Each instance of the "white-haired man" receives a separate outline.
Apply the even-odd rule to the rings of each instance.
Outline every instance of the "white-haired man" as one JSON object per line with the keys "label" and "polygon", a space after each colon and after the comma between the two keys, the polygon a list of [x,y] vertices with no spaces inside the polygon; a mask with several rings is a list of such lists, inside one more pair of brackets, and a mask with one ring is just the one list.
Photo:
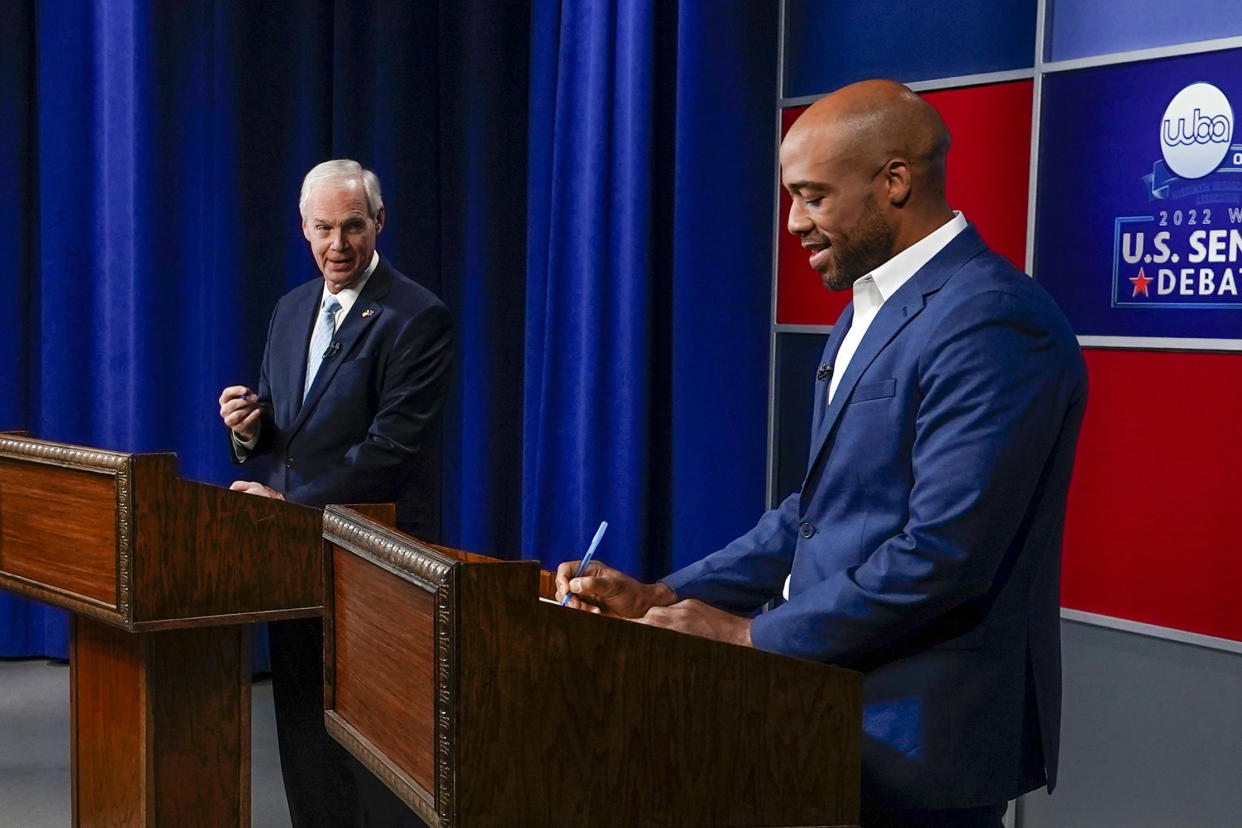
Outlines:
{"label": "white-haired man", "polygon": [[[435,504],[436,463],[431,451],[448,386],[452,352],[452,324],[448,311],[436,296],[395,270],[375,249],[386,219],[378,177],[354,161],[341,159],[318,164],[305,176],[299,201],[303,231],[321,275],[281,297],[272,315],[257,391],[240,384],[222,390],[219,414],[229,429],[234,459],[251,471],[250,480],[235,482],[231,488],[314,506],[332,503],[396,502],[398,526],[420,536],[433,525],[429,504]],[[368,812],[389,807],[370,779],[325,732],[322,719],[322,624],[315,618],[270,625],[272,669],[282,767],[294,827],[389,824]]]}

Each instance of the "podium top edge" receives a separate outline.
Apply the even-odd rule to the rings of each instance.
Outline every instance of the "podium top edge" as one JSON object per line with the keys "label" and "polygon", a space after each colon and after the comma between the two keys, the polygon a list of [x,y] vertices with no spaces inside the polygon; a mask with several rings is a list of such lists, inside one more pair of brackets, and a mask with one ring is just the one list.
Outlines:
{"label": "podium top edge", "polygon": [[448,556],[399,531],[371,519],[349,508],[333,504],[324,508],[322,534],[325,539],[343,548],[396,570],[404,576],[411,577],[429,587],[442,583],[457,562]]}
{"label": "podium top edge", "polygon": [[[333,504],[324,508],[323,537],[329,542],[381,565],[403,578],[433,590],[445,582],[451,571],[459,567],[485,562],[490,564],[511,563],[433,546],[342,506]],[[538,562],[522,562],[536,566]]]}
{"label": "podium top edge", "polygon": [[136,454],[40,439],[20,433],[0,432],[0,457],[40,463],[90,471],[115,472],[124,470],[134,457],[176,458],[175,453],[169,452]]}

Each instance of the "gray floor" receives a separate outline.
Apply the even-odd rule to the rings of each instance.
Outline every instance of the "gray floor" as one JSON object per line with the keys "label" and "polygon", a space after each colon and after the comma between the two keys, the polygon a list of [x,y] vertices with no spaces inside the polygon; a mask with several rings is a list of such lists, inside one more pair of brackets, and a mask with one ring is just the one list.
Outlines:
{"label": "gray floor", "polygon": [[[69,765],[69,673],[67,665],[42,659],[0,660],[0,826],[7,828],[63,828],[71,823]],[[252,825],[256,828],[289,828],[290,821],[280,776],[270,681],[253,685],[252,754]]]}

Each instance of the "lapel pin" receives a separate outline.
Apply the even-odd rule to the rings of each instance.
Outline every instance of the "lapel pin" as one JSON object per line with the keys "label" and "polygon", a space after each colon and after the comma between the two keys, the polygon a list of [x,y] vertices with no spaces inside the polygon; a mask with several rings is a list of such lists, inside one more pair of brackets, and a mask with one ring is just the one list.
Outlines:
{"label": "lapel pin", "polygon": [[816,374],[816,380],[821,382],[831,376],[833,369],[833,367],[825,362],[820,365]]}
{"label": "lapel pin", "polygon": [[361,318],[367,318],[373,315],[375,311],[373,308],[365,308],[361,313]]}

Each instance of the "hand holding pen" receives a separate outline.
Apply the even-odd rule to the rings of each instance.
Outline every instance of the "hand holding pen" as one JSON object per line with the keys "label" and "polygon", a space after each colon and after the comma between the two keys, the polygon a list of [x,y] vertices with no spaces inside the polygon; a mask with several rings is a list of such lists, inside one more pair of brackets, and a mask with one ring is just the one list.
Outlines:
{"label": "hand holding pen", "polygon": [[557,594],[561,604],[596,613],[626,618],[641,618],[652,606],[667,606],[676,600],[674,593],[664,583],[645,584],[618,570],[595,560],[588,570],[607,523],[603,523],[597,532],[587,553],[581,562],[572,561],[559,564],[556,573]]}
{"label": "hand holding pen", "polygon": [[244,385],[228,386],[221,393],[219,400],[221,420],[242,440],[251,440],[258,432],[261,413],[257,393]]}
{"label": "hand holding pen", "polygon": [[[593,557],[606,530],[608,525],[606,521],[601,522],[594,536],[573,577],[577,578],[583,575],[588,565]],[[566,591],[560,602],[561,606],[567,605],[570,599],[574,596],[572,592]]]}

